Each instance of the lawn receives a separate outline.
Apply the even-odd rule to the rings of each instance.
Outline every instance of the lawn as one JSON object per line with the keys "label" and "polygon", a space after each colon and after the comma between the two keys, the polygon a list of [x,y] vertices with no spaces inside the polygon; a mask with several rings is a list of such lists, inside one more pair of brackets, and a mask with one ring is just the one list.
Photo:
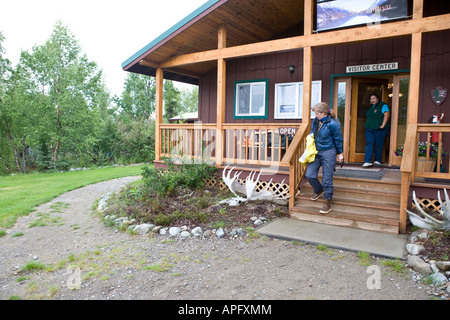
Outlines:
{"label": "lawn", "polygon": [[0,176],[0,228],[7,228],[11,227],[19,216],[27,215],[33,211],[36,206],[50,201],[56,197],[66,192],[91,184],[121,177],[141,175],[142,171],[142,166],[126,166],[121,167],[111,167],[91,169],[84,171],[67,172],[57,173],[37,173],[12,176]]}

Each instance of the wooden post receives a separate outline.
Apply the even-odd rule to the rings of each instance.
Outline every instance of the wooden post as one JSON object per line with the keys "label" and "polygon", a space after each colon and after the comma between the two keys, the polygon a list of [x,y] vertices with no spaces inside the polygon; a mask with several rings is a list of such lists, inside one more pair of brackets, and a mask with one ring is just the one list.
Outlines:
{"label": "wooden post", "polygon": [[303,76],[303,104],[302,119],[302,123],[309,123],[311,116],[311,101],[312,79],[312,47],[304,47]]}
{"label": "wooden post", "polygon": [[156,90],[155,123],[155,161],[160,161],[161,157],[160,158],[161,144],[161,138],[160,125],[162,124],[163,104],[163,69],[157,67],[156,72]]}
{"label": "wooden post", "polygon": [[[225,121],[226,83],[226,62],[223,58],[219,58],[217,62],[217,115],[216,128],[215,151],[215,155],[216,165],[218,166],[222,165],[223,161],[223,144],[224,140],[223,131],[223,124]],[[220,25],[218,32],[218,49],[226,48],[226,29],[225,25]]]}
{"label": "wooden post", "polygon": [[424,1],[422,0],[414,0],[413,7],[413,19],[418,19],[423,18],[423,5]]}
{"label": "wooden post", "polygon": [[[311,101],[312,79],[312,46],[304,47],[303,60],[303,98],[302,123],[309,123],[311,116]],[[312,35],[313,27],[313,1],[304,1],[304,35],[307,36]]]}
{"label": "wooden post", "polygon": [[407,124],[417,124],[418,119],[419,105],[420,80],[421,64],[422,35],[421,32],[412,35],[411,63],[410,82],[409,90],[408,95],[408,109]]}

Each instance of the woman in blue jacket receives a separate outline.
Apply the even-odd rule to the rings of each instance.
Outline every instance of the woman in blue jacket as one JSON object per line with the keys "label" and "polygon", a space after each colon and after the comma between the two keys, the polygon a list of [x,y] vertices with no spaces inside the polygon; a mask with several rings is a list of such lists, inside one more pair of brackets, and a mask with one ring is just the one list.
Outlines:
{"label": "woman in blue jacket", "polygon": [[[313,188],[314,193],[311,199],[315,201],[323,194],[327,201],[319,213],[327,213],[331,211],[331,204],[333,193],[333,175],[336,163],[336,156],[341,163],[344,159],[343,154],[343,139],[340,124],[335,115],[330,112],[329,107],[325,102],[319,102],[312,109],[316,116],[313,122],[311,131],[314,135],[316,148],[318,152],[315,157],[314,161],[308,165],[305,176]],[[318,173],[321,166],[322,168],[322,183],[318,179]]]}

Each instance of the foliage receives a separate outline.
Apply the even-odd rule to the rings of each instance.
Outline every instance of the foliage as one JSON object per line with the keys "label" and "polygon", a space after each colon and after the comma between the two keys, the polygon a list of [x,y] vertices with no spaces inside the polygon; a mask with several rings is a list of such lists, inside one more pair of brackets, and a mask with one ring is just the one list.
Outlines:
{"label": "foliage", "polygon": [[[155,78],[128,72],[121,97],[111,97],[103,81],[102,72],[95,62],[89,60],[83,52],[79,43],[68,27],[57,21],[49,38],[44,44],[36,45],[30,50],[21,52],[19,63],[14,66],[4,56],[3,35],[0,31],[0,175],[18,172],[67,170],[71,167],[85,167],[118,163],[123,164],[150,162],[154,159],[155,139]],[[196,110],[198,103],[198,89],[177,90],[172,81],[165,80],[164,85],[164,94],[165,118]]]}
{"label": "foliage", "polygon": [[205,179],[212,176],[216,173],[217,169],[213,166],[203,163],[199,164],[191,163],[180,165],[175,164],[172,160],[166,159],[167,168],[165,170],[152,167],[144,167],[142,175],[144,184],[157,193],[159,197],[172,196],[176,194],[178,188],[199,188],[204,187]]}
{"label": "foliage", "polygon": [[139,176],[141,171],[142,166],[121,166],[119,167],[112,167],[92,169],[84,171],[48,173],[18,174],[20,175],[0,177],[0,188],[1,192],[0,203],[0,228],[4,227],[7,228],[13,225],[19,216],[27,215],[31,211],[37,206],[41,204],[49,201],[63,193],[94,183],[127,176]]}
{"label": "foliage", "polygon": [[[431,143],[430,144],[429,157],[432,158],[437,158],[438,154],[438,148],[439,150],[438,142],[433,142]],[[426,157],[427,155],[427,142],[419,142],[418,145],[418,156],[421,157]],[[396,148],[395,152],[396,156],[400,157],[403,156],[403,152],[404,146],[400,146]],[[441,151],[441,156],[444,157],[447,153],[442,150]],[[443,149],[443,145],[441,148]]]}

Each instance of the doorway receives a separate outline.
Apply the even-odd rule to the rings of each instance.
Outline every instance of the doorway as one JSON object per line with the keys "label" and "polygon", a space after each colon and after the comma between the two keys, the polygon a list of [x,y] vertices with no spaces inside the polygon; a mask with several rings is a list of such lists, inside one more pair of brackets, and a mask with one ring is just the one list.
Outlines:
{"label": "doorway", "polygon": [[[389,79],[363,78],[353,78],[352,81],[351,119],[355,119],[350,124],[351,137],[354,138],[350,140],[349,157],[349,162],[364,162],[365,148],[366,144],[365,137],[365,129],[364,125],[366,121],[366,113],[370,106],[370,96],[375,93],[379,96],[381,100],[385,102],[390,106],[392,105],[392,98],[389,98]],[[385,144],[385,148],[383,154],[383,163],[386,163],[386,149],[389,153],[389,140],[387,137]]]}
{"label": "doorway", "polygon": [[365,152],[365,130],[364,125],[366,121],[366,113],[370,105],[370,97],[373,93],[377,93],[382,101],[387,103],[391,112],[390,121],[390,131],[385,141],[382,161],[384,165],[395,166],[400,165],[401,158],[395,156],[395,148],[404,144],[407,109],[407,101],[409,82],[409,74],[365,74],[352,77],[338,78],[333,80],[333,108],[339,119],[344,138],[344,155],[346,162],[355,163],[363,163]]}

